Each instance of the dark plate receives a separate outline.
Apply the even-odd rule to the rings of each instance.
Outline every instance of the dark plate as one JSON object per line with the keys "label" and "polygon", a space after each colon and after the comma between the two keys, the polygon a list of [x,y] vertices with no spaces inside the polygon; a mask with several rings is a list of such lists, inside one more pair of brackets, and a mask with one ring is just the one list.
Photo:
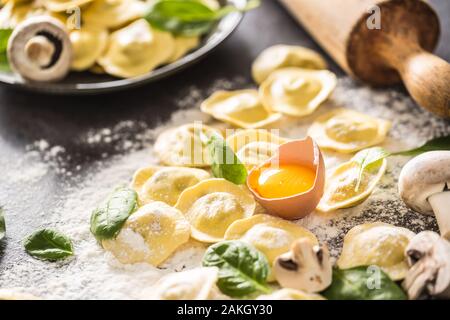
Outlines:
{"label": "dark plate", "polygon": [[[243,17],[242,13],[236,12],[228,15],[219,21],[210,33],[204,37],[200,46],[176,62],[163,66],[145,75],[128,79],[120,79],[105,75],[98,75],[87,72],[71,72],[64,80],[54,83],[47,83],[27,82],[17,75],[12,73],[0,72],[0,82],[17,87],[33,91],[57,94],[88,94],[117,91],[158,80],[180,71],[204,57],[225,40],[237,28]],[[245,6],[247,0],[223,0],[222,4],[230,4],[240,8]]]}

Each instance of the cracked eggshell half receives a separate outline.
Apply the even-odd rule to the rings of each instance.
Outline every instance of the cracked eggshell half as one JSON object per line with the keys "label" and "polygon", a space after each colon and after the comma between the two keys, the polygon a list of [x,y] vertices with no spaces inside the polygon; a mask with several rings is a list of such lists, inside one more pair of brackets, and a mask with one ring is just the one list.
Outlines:
{"label": "cracked eggshell half", "polygon": [[[304,140],[297,140],[285,143],[279,147],[276,155],[258,167],[253,168],[247,179],[247,185],[250,190],[259,203],[270,213],[283,218],[292,220],[302,218],[310,214],[317,206],[324,192],[325,178],[325,166],[322,154],[316,143],[309,136]],[[258,191],[259,179],[264,170],[268,168],[276,168],[284,165],[297,166],[307,168],[314,173],[311,185],[307,191],[303,191],[286,197],[270,198],[262,196]],[[296,181],[291,179],[282,183],[296,183]],[[281,188],[290,186],[282,185],[276,187]]]}
{"label": "cracked eggshell half", "polygon": [[236,185],[224,179],[209,179],[204,180],[182,192],[175,207],[183,213],[191,225],[191,236],[196,240],[207,243],[213,243],[222,241],[229,226],[235,221],[252,216],[255,210],[256,204],[252,196],[247,190]]}
{"label": "cracked eggshell half", "polygon": [[124,264],[147,263],[154,266],[158,266],[174,253],[177,248],[188,241],[190,237],[190,227],[189,223],[180,211],[162,202],[155,201],[140,208],[130,216],[116,238],[102,241],[103,247],[114,255],[118,261]]}
{"label": "cracked eggshell half", "polygon": [[166,203],[171,206],[175,205],[181,193],[186,189],[197,184],[200,181],[210,178],[210,174],[204,170],[192,168],[178,167],[167,167],[152,166],[139,169],[134,175],[131,186],[139,195],[140,204],[143,205],[155,201],[161,201]]}
{"label": "cracked eggshell half", "polygon": [[97,61],[104,69],[108,73],[114,76],[122,78],[129,78],[139,76],[147,73],[169,60],[175,49],[175,44],[173,36],[170,33],[153,29],[146,20],[140,19],[123,28],[116,31],[110,35],[106,49]]}
{"label": "cracked eggshell half", "polygon": [[335,88],[337,83],[337,78],[332,72],[325,70],[318,71],[295,68],[285,68],[277,71],[270,75],[262,84],[259,90],[260,99],[267,110],[284,114],[295,117],[304,117],[314,112],[331,94]]}
{"label": "cracked eggshell half", "polygon": [[403,279],[406,275],[409,269],[405,250],[411,239],[416,235],[408,229],[379,222],[369,223],[357,226],[351,229],[344,238],[344,242],[342,252],[337,262],[338,268],[345,269],[361,266],[375,265],[380,267],[383,271],[387,273],[391,279],[395,281]]}
{"label": "cracked eggshell half", "polygon": [[84,71],[94,66],[97,60],[103,52],[108,42],[108,33],[107,29],[93,25],[86,24],[81,27],[81,29],[70,31],[70,40],[72,45],[73,51],[72,69],[76,71]]}
{"label": "cracked eggshell half", "polygon": [[356,189],[359,173],[359,165],[355,162],[351,160],[340,165],[334,169],[332,169],[330,174],[327,174],[327,178],[324,195],[316,209],[322,212],[328,212],[356,206],[365,201],[372,193],[376,186],[383,176],[387,167],[387,160],[383,159],[378,166],[369,171],[365,170],[358,191]]}
{"label": "cracked eggshell half", "polygon": [[258,91],[253,89],[246,89],[248,90],[226,91],[218,91],[216,92],[201,104],[201,111],[210,115],[217,119],[239,127],[248,129],[264,127],[277,121],[281,118],[282,114],[271,112],[265,109],[259,98]]}
{"label": "cracked eggshell half", "polygon": [[310,69],[319,70],[328,68],[326,62],[321,55],[310,49],[299,46],[283,45],[276,45],[263,50],[254,62],[252,66],[252,76],[256,83],[260,84],[270,76],[274,72],[277,70],[288,67],[296,67],[306,69]]}
{"label": "cracked eggshell half", "polygon": [[308,134],[314,139],[321,148],[326,148],[345,153],[352,153],[378,144],[384,141],[391,126],[389,121],[368,116],[358,112],[349,109],[339,108],[323,115],[317,118],[308,130]]}
{"label": "cracked eggshell half", "polygon": [[154,151],[161,163],[171,166],[204,167],[210,167],[210,158],[208,149],[202,142],[201,135],[203,134],[208,137],[214,134],[222,136],[220,131],[205,125],[199,125],[195,124],[188,124],[167,130],[159,135],[154,145]]}

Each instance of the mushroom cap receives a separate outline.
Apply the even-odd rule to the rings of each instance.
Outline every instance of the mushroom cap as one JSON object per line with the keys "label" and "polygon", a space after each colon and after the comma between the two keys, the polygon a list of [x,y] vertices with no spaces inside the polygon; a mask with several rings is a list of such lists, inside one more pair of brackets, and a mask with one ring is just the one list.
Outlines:
{"label": "mushroom cap", "polygon": [[418,156],[409,161],[402,169],[399,179],[399,193],[406,205],[418,212],[426,214],[433,214],[433,210],[427,199],[434,194],[444,191],[445,185],[450,182],[450,151],[431,151]]}
{"label": "mushroom cap", "polygon": [[[48,16],[37,16],[28,19],[15,28],[8,42],[8,59],[12,69],[26,79],[34,81],[56,81],[64,78],[70,69],[72,57],[72,49],[68,33],[63,23],[55,18]],[[29,44],[38,37],[44,37],[48,40],[47,45],[53,46],[55,50],[46,50],[52,56],[48,58],[50,62],[48,66],[41,66],[39,62],[30,57]]]}

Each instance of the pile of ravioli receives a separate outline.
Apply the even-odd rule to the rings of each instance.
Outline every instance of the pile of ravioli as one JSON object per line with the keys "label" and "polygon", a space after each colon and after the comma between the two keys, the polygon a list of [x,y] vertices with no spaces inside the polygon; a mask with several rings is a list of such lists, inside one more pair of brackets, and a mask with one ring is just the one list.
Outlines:
{"label": "pile of ravioli", "polygon": [[[68,29],[73,51],[72,71],[88,71],[99,74],[105,73],[120,78],[129,78],[143,75],[162,65],[177,61],[200,44],[200,38],[195,36],[191,37],[175,36],[170,33],[152,28],[147,21],[142,18],[154,1],[150,0],[36,0],[1,0],[3,6],[0,10],[0,28],[14,28],[23,21],[34,16],[48,15],[61,21]],[[219,5],[216,0],[201,0],[213,9],[217,9]],[[81,25],[77,26],[77,14],[80,13]]]}
{"label": "pile of ravioli", "polygon": [[[139,169],[134,175],[130,186],[138,193],[140,208],[130,216],[116,238],[102,241],[102,245],[122,263],[129,264],[144,262],[159,267],[187,242],[200,242],[209,245],[226,240],[239,240],[250,244],[265,255],[270,266],[282,254],[289,251],[294,240],[304,238],[315,244],[320,243],[312,232],[291,221],[270,215],[260,206],[246,186],[234,184],[230,181],[212,176],[208,151],[201,136],[224,135],[225,130],[205,125],[196,130],[196,124],[186,124],[161,133],[152,149],[161,164]],[[327,65],[317,53],[301,47],[278,45],[264,51],[253,64],[254,80],[261,85],[259,89],[216,92],[202,103],[201,109],[215,118],[240,129],[224,139],[248,170],[262,164],[277,153],[278,146],[290,140],[273,134],[267,127],[286,117],[303,117],[311,114],[331,95],[337,80],[331,72],[323,70]],[[410,230],[379,222],[356,226],[345,235],[342,253],[337,261],[337,267],[344,269],[360,266],[377,265],[394,281],[404,279],[408,269],[404,250],[414,235]],[[317,117],[311,125],[308,132],[325,154],[329,151],[351,154],[383,142],[390,128],[390,122],[340,107]],[[338,209],[355,206],[369,197],[386,169],[385,159],[361,177],[359,188],[355,188],[358,177],[358,166],[351,160],[328,171],[325,192],[317,210],[338,215]],[[217,289],[218,272],[216,268],[203,267],[164,276],[150,291],[149,296],[156,299],[213,299],[226,297]],[[268,280],[277,289],[271,294],[258,297],[262,299],[324,299],[319,294],[280,287],[271,273]]]}

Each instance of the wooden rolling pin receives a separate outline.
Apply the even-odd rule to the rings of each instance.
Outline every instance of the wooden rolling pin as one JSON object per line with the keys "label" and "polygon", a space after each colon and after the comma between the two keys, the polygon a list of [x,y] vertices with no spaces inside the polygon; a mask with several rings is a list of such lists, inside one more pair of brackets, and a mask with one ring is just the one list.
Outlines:
{"label": "wooden rolling pin", "polygon": [[[450,64],[431,53],[435,48],[438,42],[440,31],[438,16],[427,3],[421,0],[280,0],[284,5],[303,25],[344,70],[355,78],[376,86],[392,85],[403,81],[410,94],[420,106],[442,117],[450,118]],[[377,21],[382,28],[377,29]],[[377,19],[377,9],[379,14]]]}

